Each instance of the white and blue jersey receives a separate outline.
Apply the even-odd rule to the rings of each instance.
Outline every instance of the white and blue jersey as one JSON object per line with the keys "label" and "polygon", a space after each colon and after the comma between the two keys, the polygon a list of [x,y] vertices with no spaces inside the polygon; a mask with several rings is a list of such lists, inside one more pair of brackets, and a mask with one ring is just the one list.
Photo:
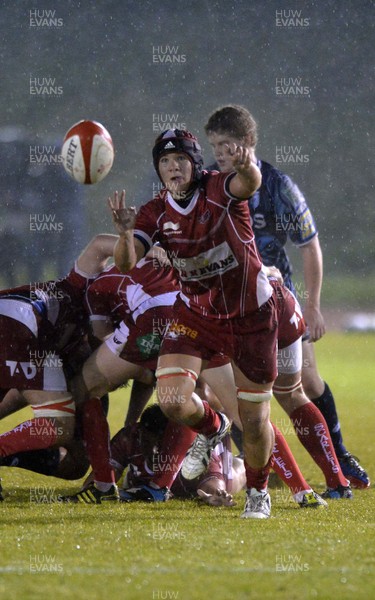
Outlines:
{"label": "white and blue jersey", "polygon": [[[266,266],[276,266],[283,276],[285,285],[295,294],[295,290],[291,280],[292,268],[285,247],[288,239],[297,246],[303,246],[312,240],[317,234],[316,225],[302,193],[297,186],[289,177],[265,161],[257,160],[257,164],[261,171],[262,177],[262,184],[255,194],[249,200],[250,214],[257,247],[263,262]],[[208,169],[218,169],[217,165],[213,165]]]}

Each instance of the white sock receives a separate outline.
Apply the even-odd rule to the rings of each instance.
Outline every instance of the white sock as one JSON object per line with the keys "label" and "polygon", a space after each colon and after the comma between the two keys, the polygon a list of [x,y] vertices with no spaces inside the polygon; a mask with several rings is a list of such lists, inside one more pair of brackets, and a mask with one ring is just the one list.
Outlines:
{"label": "white sock", "polygon": [[309,493],[310,493],[313,491],[310,487],[309,489],[304,490],[297,493],[293,495],[293,498],[296,503],[298,503],[302,502],[304,494]]}
{"label": "white sock", "polygon": [[111,481],[111,483],[105,482],[100,482],[95,480],[94,482],[97,489],[102,492],[106,492],[109,491],[113,484]]}

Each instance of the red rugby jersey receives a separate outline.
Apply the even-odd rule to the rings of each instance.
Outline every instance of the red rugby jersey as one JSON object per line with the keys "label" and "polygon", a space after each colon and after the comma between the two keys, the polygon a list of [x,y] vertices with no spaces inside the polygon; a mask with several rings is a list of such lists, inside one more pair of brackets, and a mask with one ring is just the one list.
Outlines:
{"label": "red rugby jersey", "polygon": [[127,274],[120,273],[116,266],[111,266],[101,273],[88,287],[86,291],[86,305],[92,320],[110,317],[115,325],[131,316],[135,323],[138,316],[154,306],[167,305],[173,305],[177,296],[178,285],[173,268],[163,265],[156,259],[146,257],[137,263],[135,267]]}
{"label": "red rugby jersey", "polygon": [[250,224],[248,199],[241,200],[231,197],[229,190],[229,183],[234,174],[223,174],[216,172],[205,172],[201,184],[186,209],[180,206],[165,188],[156,197],[141,208],[136,219],[135,236],[142,241],[147,249],[157,242],[166,250],[170,260],[177,271],[181,286],[181,297],[191,309],[205,317],[224,319],[243,316],[256,310],[272,296],[272,289],[263,268],[255,243],[254,235]]}

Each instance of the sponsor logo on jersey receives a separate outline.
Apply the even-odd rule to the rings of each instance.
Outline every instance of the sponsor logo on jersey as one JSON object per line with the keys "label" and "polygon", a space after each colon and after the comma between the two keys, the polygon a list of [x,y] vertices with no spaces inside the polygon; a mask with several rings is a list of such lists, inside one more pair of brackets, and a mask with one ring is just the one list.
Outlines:
{"label": "sponsor logo on jersey", "polygon": [[181,223],[165,222],[163,225],[163,233],[168,236],[169,235],[177,234],[181,233],[180,224]]}
{"label": "sponsor logo on jersey", "polygon": [[172,323],[169,328],[168,330],[167,337],[172,333],[171,337],[185,335],[193,339],[197,337],[198,333],[196,330],[192,330],[190,327],[185,325],[181,323]]}
{"label": "sponsor logo on jersey", "polygon": [[5,363],[10,370],[10,374],[13,378],[13,376],[22,375],[29,380],[34,378],[37,372],[37,367],[31,362],[15,361],[7,360]]}
{"label": "sponsor logo on jersey", "polygon": [[145,334],[147,335],[137,337],[136,343],[142,356],[145,358],[158,354],[160,349],[161,343],[161,339],[158,335],[152,334]]}
{"label": "sponsor logo on jersey", "polygon": [[261,229],[265,228],[267,224],[266,221],[265,215],[261,213],[254,213],[254,214],[250,219],[252,227],[257,229]]}
{"label": "sponsor logo on jersey", "polygon": [[185,258],[185,265],[183,269],[173,261],[174,266],[178,269],[181,279],[185,281],[197,281],[220,275],[238,266],[237,260],[227,242],[224,242],[216,247],[206,251],[192,258]]}

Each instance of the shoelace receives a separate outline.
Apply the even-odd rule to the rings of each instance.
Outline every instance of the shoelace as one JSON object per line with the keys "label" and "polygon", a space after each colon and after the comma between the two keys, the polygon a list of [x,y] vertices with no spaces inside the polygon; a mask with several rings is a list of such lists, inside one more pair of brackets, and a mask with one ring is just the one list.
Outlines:
{"label": "shoelace", "polygon": [[193,445],[190,453],[188,458],[190,457],[193,459],[197,459],[201,458],[202,454],[202,453],[207,451],[207,438],[206,438],[200,434],[198,434]]}
{"label": "shoelace", "polygon": [[346,463],[353,468],[355,468],[360,474],[364,474],[366,473],[359,463],[359,458],[351,454],[345,456],[338,460],[341,460]]}
{"label": "shoelace", "polygon": [[251,508],[252,512],[256,511],[263,506],[267,498],[267,496],[262,494],[263,495],[251,496],[247,496],[246,503],[245,511],[249,509],[251,504]]}

